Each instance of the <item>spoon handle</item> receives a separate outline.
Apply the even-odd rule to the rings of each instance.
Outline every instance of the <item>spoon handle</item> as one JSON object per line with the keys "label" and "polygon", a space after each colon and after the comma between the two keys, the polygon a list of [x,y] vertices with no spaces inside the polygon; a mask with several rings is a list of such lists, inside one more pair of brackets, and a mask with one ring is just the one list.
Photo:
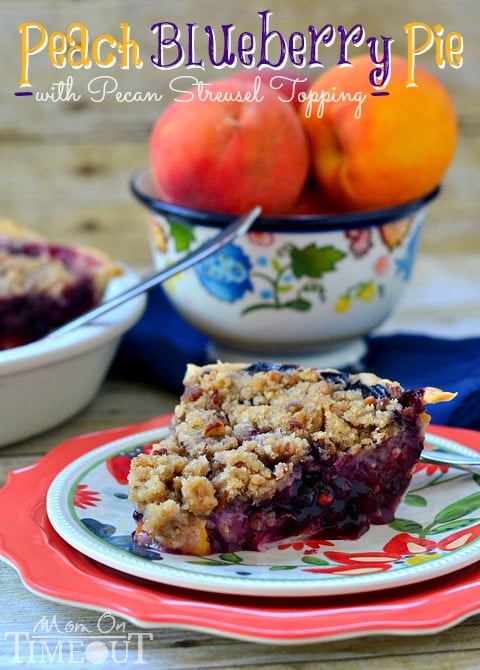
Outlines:
{"label": "spoon handle", "polygon": [[480,474],[480,456],[477,458],[450,453],[437,451],[426,451],[424,450],[421,455],[420,460],[422,462],[437,465],[442,465],[463,470],[475,474]]}
{"label": "spoon handle", "polygon": [[150,290],[170,278],[215,253],[240,235],[246,233],[261,212],[261,207],[256,207],[236,219],[217,235],[211,238],[193,252],[168,267],[164,270],[145,279],[121,293],[115,296],[51,332],[47,337],[55,337],[62,335],[90,322],[100,316],[139,295]]}

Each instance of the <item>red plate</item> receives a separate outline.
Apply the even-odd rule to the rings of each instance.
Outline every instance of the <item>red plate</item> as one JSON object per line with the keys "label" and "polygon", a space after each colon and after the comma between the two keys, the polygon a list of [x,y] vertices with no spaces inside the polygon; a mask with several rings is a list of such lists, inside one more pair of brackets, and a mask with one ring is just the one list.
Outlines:
{"label": "red plate", "polygon": [[[6,485],[0,492],[0,523],[3,531],[0,540],[0,557],[16,568],[26,587],[38,595],[61,602],[117,614],[142,627],[173,626],[200,630],[209,633],[259,642],[298,643],[384,633],[397,634],[433,633],[451,626],[480,611],[480,567],[478,563],[443,577],[406,587],[365,594],[316,598],[263,598],[256,602],[250,597],[214,594],[166,586],[128,577],[98,563],[75,550],[54,531],[46,515],[45,500],[50,483],[64,467],[90,450],[122,437],[166,425],[171,417],[163,416],[144,423],[76,437],[59,445],[32,466],[10,473]],[[456,441],[480,453],[480,433],[463,429],[429,426],[429,432]],[[22,534],[11,522],[11,508],[23,522]],[[34,551],[37,560],[30,560]]]}

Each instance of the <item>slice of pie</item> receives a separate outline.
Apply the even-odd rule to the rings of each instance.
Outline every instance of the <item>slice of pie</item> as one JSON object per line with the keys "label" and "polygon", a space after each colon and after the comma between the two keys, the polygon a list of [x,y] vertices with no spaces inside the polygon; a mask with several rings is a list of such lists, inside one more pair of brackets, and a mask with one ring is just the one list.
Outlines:
{"label": "slice of pie", "polygon": [[287,538],[356,539],[373,524],[389,524],[408,485],[423,446],[425,425],[429,422],[425,404],[452,399],[453,395],[433,388],[405,391],[398,382],[381,379],[370,373],[352,374],[294,366],[259,363],[252,365],[220,363],[200,367],[189,364],[184,381],[185,389],[174,414],[168,435],[149,452],[133,457],[129,478],[130,495],[137,524],[133,537],[133,550],[143,556],[162,551],[199,555],[244,550],[260,550]]}
{"label": "slice of pie", "polygon": [[95,249],[52,244],[36,233],[9,221],[0,221],[0,351],[35,341],[101,302],[107,284],[112,277],[121,273],[120,267],[110,260],[107,255]]}

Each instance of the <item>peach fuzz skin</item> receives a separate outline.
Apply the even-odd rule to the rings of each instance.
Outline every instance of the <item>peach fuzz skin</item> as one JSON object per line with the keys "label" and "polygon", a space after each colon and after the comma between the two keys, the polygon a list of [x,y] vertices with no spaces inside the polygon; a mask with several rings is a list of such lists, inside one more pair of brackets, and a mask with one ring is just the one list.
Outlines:
{"label": "peach fuzz skin", "polygon": [[448,93],[439,80],[425,70],[417,66],[415,76],[417,87],[406,87],[407,75],[407,61],[394,55],[391,62],[391,78],[387,88],[389,96],[373,97],[369,79],[372,63],[370,57],[362,56],[351,60],[352,67],[334,67],[323,74],[311,85],[314,91],[330,91],[355,93],[362,91],[366,96],[359,119],[354,117],[358,102],[326,102],[321,116],[317,118],[315,104],[311,116],[306,116],[306,102],[300,107],[300,117],[310,143],[313,177],[329,199],[343,209],[359,210],[400,205],[428,194],[440,183],[453,157],[457,139],[457,124],[454,108]]}
{"label": "peach fuzz skin", "polygon": [[253,82],[232,77],[209,85],[209,92],[240,94],[241,101],[223,101],[199,100],[198,96],[185,102],[175,101],[169,105],[157,120],[150,137],[150,166],[161,197],[168,202],[196,209],[236,214],[244,212],[260,204],[263,214],[273,214],[289,210],[299,197],[306,181],[310,166],[307,140],[297,113],[292,105],[278,100],[276,94],[263,88],[258,100],[246,101]]}

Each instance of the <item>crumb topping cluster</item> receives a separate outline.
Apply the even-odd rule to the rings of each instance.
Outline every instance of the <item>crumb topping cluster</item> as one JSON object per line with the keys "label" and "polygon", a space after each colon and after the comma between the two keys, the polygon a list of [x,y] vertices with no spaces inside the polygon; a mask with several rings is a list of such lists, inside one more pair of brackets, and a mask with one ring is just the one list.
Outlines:
{"label": "crumb topping cluster", "polygon": [[28,293],[48,292],[52,295],[59,295],[65,286],[73,282],[76,277],[60,260],[52,259],[46,254],[35,256],[29,256],[22,254],[12,254],[8,250],[0,248],[0,295],[18,296]]}
{"label": "crumb topping cluster", "polygon": [[121,273],[120,268],[101,251],[82,247],[77,248],[50,244],[35,232],[9,221],[0,220],[0,296],[12,297],[26,295],[45,293],[57,298],[66,287],[74,284],[79,278],[84,277],[94,281],[97,298],[100,298],[110,278]]}
{"label": "crumb topping cluster", "polygon": [[374,449],[394,431],[396,410],[401,411],[402,387],[397,383],[381,380],[370,374],[349,375],[291,366],[249,368],[241,364],[216,364],[203,367],[189,365],[184,381],[185,390],[176,408],[169,435],[149,453],[133,458],[130,476],[130,497],[138,511],[143,514],[143,529],[153,535],[160,534],[164,543],[173,546],[185,535],[182,529],[195,527],[200,534],[205,522],[194,522],[192,517],[203,518],[217,508],[222,508],[234,500],[247,500],[257,503],[268,499],[288,482],[293,469],[307,454],[312,443],[317,443],[328,453],[348,452],[353,454],[364,449]]}

